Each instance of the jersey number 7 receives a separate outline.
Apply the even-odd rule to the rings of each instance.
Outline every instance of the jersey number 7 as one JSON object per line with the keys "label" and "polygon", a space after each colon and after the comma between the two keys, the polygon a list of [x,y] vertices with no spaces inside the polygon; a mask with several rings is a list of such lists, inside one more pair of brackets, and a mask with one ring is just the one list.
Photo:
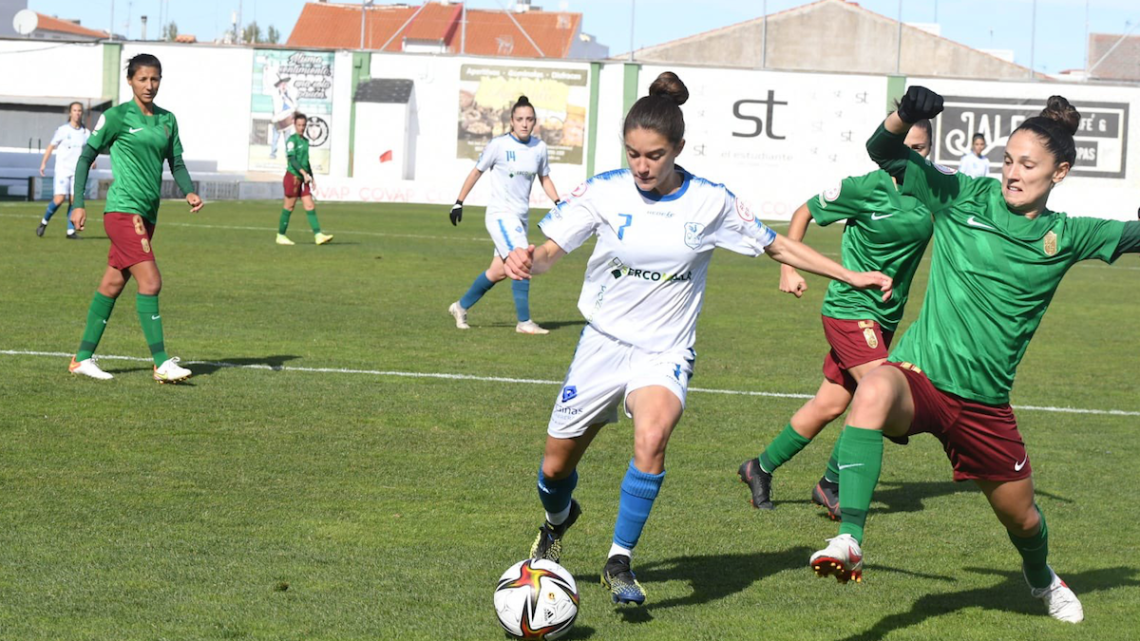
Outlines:
{"label": "jersey number 7", "polygon": [[631,226],[632,219],[632,215],[628,214],[618,214],[619,217],[625,219],[625,222],[618,228],[617,233],[618,240],[622,240],[624,237],[624,233],[625,229]]}

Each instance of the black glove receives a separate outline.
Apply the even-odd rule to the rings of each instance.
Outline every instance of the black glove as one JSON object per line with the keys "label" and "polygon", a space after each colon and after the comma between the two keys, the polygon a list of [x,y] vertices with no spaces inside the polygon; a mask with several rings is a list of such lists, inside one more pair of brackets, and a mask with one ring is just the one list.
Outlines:
{"label": "black glove", "polygon": [[451,209],[449,215],[450,220],[453,226],[456,226],[462,220],[463,210],[463,203],[458,199]]}
{"label": "black glove", "polygon": [[933,118],[943,111],[943,97],[929,89],[921,86],[911,86],[900,102],[897,112],[899,117],[907,124],[913,124],[920,120]]}

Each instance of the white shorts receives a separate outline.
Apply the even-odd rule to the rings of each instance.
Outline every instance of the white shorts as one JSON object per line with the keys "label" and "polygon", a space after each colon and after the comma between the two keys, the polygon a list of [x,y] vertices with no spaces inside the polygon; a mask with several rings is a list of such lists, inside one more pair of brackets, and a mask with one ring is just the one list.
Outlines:
{"label": "white shorts", "polygon": [[689,382],[697,354],[690,348],[668,352],[649,352],[606,335],[588,325],[583,331],[572,362],[554,407],[548,427],[548,434],[556,438],[572,438],[580,436],[592,425],[615,423],[618,419],[617,409],[634,390],[650,386],[664,386],[677,396],[684,409]]}
{"label": "white shorts", "polygon": [[72,196],[74,179],[74,175],[63,175],[56,173],[53,180],[54,187],[53,194],[56,195]]}
{"label": "white shorts", "polygon": [[495,252],[501,258],[505,259],[512,250],[520,247],[525,249],[529,244],[527,239],[528,219],[528,214],[523,214],[519,216],[509,215],[494,215],[488,214],[485,220],[487,230],[495,244]]}

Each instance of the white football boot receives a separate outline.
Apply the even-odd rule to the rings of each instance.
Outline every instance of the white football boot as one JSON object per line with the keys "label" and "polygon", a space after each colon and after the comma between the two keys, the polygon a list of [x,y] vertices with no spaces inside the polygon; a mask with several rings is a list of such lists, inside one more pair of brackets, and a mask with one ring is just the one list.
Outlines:
{"label": "white football boot", "polygon": [[153,379],[161,383],[176,383],[184,380],[190,377],[192,373],[189,369],[184,368],[179,365],[180,359],[177,357],[172,357],[165,361],[162,365],[154,367]]}
{"label": "white football boot", "polygon": [[549,334],[549,330],[543,328],[532,320],[526,320],[528,321],[519,322],[516,326],[516,332],[518,333],[532,335],[544,335]]}
{"label": "white football boot", "polygon": [[862,582],[863,566],[863,555],[859,543],[849,534],[843,534],[828,540],[829,545],[825,549],[815,552],[810,559],[810,565],[818,577],[834,576],[839,582],[844,584],[853,579],[857,582]]}
{"label": "white football boot", "polygon": [[1075,594],[1051,568],[1052,580],[1051,584],[1045,588],[1034,588],[1030,586],[1032,596],[1042,600],[1046,604],[1049,615],[1058,620],[1077,624],[1083,620],[1083,607]]}
{"label": "white football boot", "polygon": [[114,378],[112,375],[102,370],[95,362],[94,358],[89,358],[78,362],[73,358],[69,366],[70,373],[83,375],[100,380],[109,380]]}
{"label": "white football boot", "polygon": [[469,326],[467,322],[467,310],[459,305],[459,301],[453,303],[449,306],[448,311],[454,318],[458,329],[469,329]]}

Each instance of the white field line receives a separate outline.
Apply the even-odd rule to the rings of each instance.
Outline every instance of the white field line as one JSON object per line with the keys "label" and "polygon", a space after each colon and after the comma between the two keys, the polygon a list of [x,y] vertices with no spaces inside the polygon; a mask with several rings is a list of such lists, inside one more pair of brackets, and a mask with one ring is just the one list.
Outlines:
{"label": "white field line", "polygon": [[[562,385],[563,381],[504,377],[483,376],[449,373],[427,373],[337,368],[325,368],[256,364],[240,364],[210,361],[187,361],[185,365],[206,365],[224,368],[279,371],[290,371],[308,373],[362,375],[385,377],[420,378],[510,383],[534,385]],[[1110,410],[1021,405],[1013,407],[1018,410],[1091,415],[1129,416],[1140,417],[1140,411]],[[795,399],[808,399],[813,397],[809,394],[713,389],[691,387],[688,391],[700,393]],[[0,350],[0,355],[69,358],[74,355],[69,352],[51,352],[20,350]],[[153,362],[150,358],[110,355],[99,355],[98,360],[118,360],[136,362]]]}

